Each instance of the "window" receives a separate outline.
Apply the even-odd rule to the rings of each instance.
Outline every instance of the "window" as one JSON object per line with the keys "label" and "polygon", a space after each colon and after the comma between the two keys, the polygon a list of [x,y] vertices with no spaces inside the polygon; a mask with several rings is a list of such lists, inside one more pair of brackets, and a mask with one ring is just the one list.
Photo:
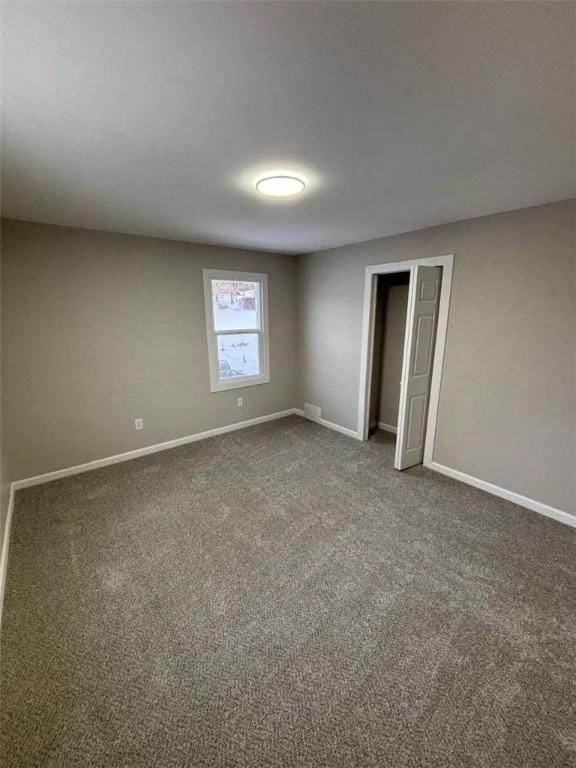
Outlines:
{"label": "window", "polygon": [[269,352],[267,302],[267,275],[261,274],[204,269],[204,285],[209,356],[211,392],[265,383],[269,381]]}

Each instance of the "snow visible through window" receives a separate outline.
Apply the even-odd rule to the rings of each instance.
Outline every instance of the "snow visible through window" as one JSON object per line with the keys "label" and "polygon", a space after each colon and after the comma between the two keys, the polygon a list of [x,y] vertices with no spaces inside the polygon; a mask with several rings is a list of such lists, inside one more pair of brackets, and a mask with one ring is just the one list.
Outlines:
{"label": "snow visible through window", "polygon": [[[219,380],[224,380],[259,375],[261,371],[260,360],[260,285],[254,282],[223,280],[212,280],[212,298],[214,325],[217,336],[219,371]],[[229,333],[235,331],[255,331],[252,333]]]}

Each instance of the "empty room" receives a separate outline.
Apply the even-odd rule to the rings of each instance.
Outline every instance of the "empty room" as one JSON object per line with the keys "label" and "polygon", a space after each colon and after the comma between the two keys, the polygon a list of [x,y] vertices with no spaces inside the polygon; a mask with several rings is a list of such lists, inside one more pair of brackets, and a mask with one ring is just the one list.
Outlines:
{"label": "empty room", "polygon": [[0,765],[7,768],[576,768],[576,4],[572,2],[460,2],[9,0],[1,4],[2,124],[0,503]]}

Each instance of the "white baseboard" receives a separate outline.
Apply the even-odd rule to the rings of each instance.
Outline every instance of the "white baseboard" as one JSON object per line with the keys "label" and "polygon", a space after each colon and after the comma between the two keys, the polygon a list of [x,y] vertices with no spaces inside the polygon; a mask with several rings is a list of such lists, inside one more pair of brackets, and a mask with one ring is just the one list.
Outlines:
{"label": "white baseboard", "polygon": [[289,409],[284,411],[278,412],[190,435],[119,454],[70,467],[15,481],[12,485],[15,490],[30,487],[66,477],[134,459],[205,439],[285,417],[291,415],[303,415],[298,409]]}
{"label": "white baseboard", "polygon": [[397,434],[397,427],[383,422],[378,422],[377,427],[381,430],[389,432],[395,434]]}
{"label": "white baseboard", "polygon": [[569,526],[576,528],[576,515],[563,511],[512,491],[503,488],[433,461],[425,464],[428,468],[452,478],[460,481],[517,504],[531,510],[556,520]]}
{"label": "white baseboard", "polygon": [[13,515],[15,490],[13,482],[10,487],[10,495],[6,519],[3,533],[2,548],[0,563],[0,626],[1,624],[7,573],[9,543],[12,519]]}
{"label": "white baseboard", "polygon": [[360,439],[357,431],[344,427],[321,418],[313,418],[305,415],[304,411],[295,408],[294,413],[320,425],[356,439]]}

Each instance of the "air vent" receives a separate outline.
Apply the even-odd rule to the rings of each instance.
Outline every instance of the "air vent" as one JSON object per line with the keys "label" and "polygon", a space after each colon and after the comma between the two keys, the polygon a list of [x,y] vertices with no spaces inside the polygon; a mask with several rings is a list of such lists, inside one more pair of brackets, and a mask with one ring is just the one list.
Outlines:
{"label": "air vent", "polygon": [[317,406],[308,403],[304,403],[304,413],[305,417],[311,420],[316,421],[321,420],[321,408]]}

